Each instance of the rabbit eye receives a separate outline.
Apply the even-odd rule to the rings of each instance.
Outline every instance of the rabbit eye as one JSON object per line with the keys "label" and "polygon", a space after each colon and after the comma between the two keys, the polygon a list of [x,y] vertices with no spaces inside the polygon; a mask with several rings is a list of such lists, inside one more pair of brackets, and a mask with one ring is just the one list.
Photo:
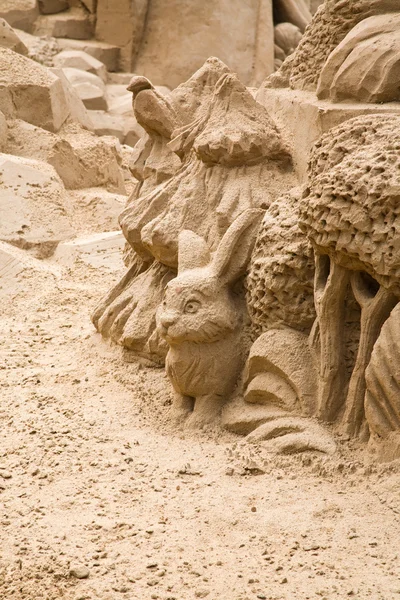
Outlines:
{"label": "rabbit eye", "polygon": [[197,312],[198,311],[200,307],[200,303],[196,301],[188,301],[186,304],[184,309],[185,313],[189,313],[193,314]]}

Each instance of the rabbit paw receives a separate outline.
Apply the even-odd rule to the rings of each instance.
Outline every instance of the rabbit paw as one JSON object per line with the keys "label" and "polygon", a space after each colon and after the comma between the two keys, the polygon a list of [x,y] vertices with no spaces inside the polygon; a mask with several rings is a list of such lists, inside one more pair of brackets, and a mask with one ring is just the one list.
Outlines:
{"label": "rabbit paw", "polygon": [[213,426],[216,422],[216,418],[212,418],[206,417],[202,414],[197,414],[194,412],[192,412],[185,422],[185,429],[196,430],[203,430]]}
{"label": "rabbit paw", "polygon": [[171,407],[170,415],[171,419],[176,425],[181,425],[193,412],[194,399],[188,396],[183,396],[177,395]]}
{"label": "rabbit paw", "polygon": [[221,406],[221,398],[213,396],[202,396],[195,400],[194,408],[192,413],[188,418],[185,425],[187,428],[194,429],[201,429],[216,424],[220,418]]}
{"label": "rabbit paw", "polygon": [[188,417],[185,422],[185,429],[196,430],[202,429],[209,423],[205,422],[202,416],[194,413],[191,413]]}

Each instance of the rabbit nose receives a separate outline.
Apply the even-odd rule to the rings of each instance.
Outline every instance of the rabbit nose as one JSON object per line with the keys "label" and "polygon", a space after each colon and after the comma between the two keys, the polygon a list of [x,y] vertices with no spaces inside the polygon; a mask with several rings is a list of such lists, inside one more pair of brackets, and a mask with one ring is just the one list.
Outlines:
{"label": "rabbit nose", "polygon": [[175,323],[177,319],[175,314],[173,313],[163,313],[165,314],[161,315],[160,320],[161,324],[166,328],[167,328]]}

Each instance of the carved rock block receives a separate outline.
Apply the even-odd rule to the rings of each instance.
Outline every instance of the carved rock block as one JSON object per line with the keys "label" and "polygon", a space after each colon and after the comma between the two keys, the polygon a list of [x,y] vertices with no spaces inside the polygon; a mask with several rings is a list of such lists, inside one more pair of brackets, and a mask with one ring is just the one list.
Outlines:
{"label": "carved rock block", "polygon": [[8,23],[4,19],[0,19],[0,47],[7,48],[13,51],[23,55],[27,55],[28,49],[16,33]]}
{"label": "carved rock block", "polygon": [[89,54],[81,50],[64,50],[55,56],[54,61],[54,66],[62,68],[67,68],[69,67],[79,69],[98,76],[105,82],[107,78],[107,71],[105,65]]}
{"label": "carved rock block", "polygon": [[118,70],[120,50],[119,46],[110,44],[96,40],[91,39],[89,40],[77,40],[65,38],[58,38],[57,43],[61,49],[72,50],[79,50],[91,55],[105,65],[108,71],[113,72]]}
{"label": "carved rock block", "polygon": [[63,11],[69,9],[69,4],[68,0],[38,0],[39,9],[42,14],[55,14]]}
{"label": "carved rock block", "polygon": [[41,15],[36,21],[34,29],[35,35],[44,36],[49,36],[59,38],[68,38],[84,40],[90,39],[93,35],[93,24],[91,16],[83,9],[77,8],[72,8],[67,11],[55,14]]}
{"label": "carved rock block", "polygon": [[72,67],[63,67],[63,73],[70,83],[72,87],[87,109],[94,110],[107,110],[107,102],[105,96],[105,85],[102,79],[98,76],[90,72],[84,71],[80,69]]}
{"label": "carved rock block", "polygon": [[[125,193],[125,189],[121,170],[118,162],[120,158],[114,140],[109,139],[103,140],[76,125],[63,128],[62,132],[57,135],[19,120],[10,121],[9,131],[11,135],[7,150],[12,154],[45,161],[54,167],[67,189],[76,189],[103,186],[110,191]],[[124,205],[119,205],[121,210]]]}
{"label": "carved rock block", "polygon": [[37,0],[2,0],[0,7],[0,18],[4,18],[11,27],[20,29],[28,32],[32,31],[35,21],[39,14],[37,3]]}
{"label": "carved rock block", "polygon": [[0,108],[7,118],[19,118],[53,132],[57,132],[68,116],[69,112],[68,105],[60,79],[43,66],[8,49],[0,48]]}
{"label": "carved rock block", "polygon": [[24,249],[32,249],[38,258],[43,258],[52,254],[57,246],[58,242],[73,235],[68,214],[71,208],[70,203],[63,185],[53,167],[44,162],[8,155],[0,154],[0,172],[1,176],[0,193],[0,204],[2,216],[0,224],[0,239]]}

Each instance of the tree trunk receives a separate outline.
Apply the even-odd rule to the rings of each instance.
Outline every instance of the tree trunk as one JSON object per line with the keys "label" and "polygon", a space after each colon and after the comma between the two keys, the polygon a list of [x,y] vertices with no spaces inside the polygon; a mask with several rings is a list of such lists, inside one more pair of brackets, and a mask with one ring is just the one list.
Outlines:
{"label": "tree trunk", "polygon": [[348,271],[334,262],[326,255],[316,255],[316,268],[314,294],[316,311],[319,324],[320,344],[320,355],[318,401],[318,417],[327,421],[334,421],[345,399],[345,386],[346,380],[345,375],[343,341],[343,334],[345,319],[345,303],[348,286]]}
{"label": "tree trunk", "polygon": [[381,286],[366,273],[359,271],[351,274],[351,285],[356,300],[361,308],[360,337],[356,361],[350,381],[342,425],[345,432],[352,436],[359,434],[365,418],[364,401],[366,388],[365,371],[369,363],[374,345],[379,335],[383,324],[396,304],[398,300],[393,294]]}

